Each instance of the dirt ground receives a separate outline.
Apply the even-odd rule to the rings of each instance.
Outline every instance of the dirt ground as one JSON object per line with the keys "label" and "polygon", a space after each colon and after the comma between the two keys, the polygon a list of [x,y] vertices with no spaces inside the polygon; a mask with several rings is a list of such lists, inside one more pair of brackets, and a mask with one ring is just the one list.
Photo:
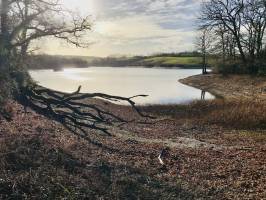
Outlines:
{"label": "dirt ground", "polygon": [[[98,100],[87,100],[92,104],[96,104],[132,122],[121,124],[117,124],[109,129],[113,136],[107,136],[102,133],[88,130],[88,135],[82,138],[77,134],[67,131],[63,126],[32,111],[26,114],[21,106],[13,101],[13,107],[15,114],[13,120],[9,122],[2,119],[0,123],[0,167],[1,171],[0,180],[0,199],[120,199],[266,199],[266,130],[236,130],[213,124],[204,124],[194,123],[194,119],[177,113],[175,117],[162,114],[149,113],[149,108],[142,108],[148,113],[156,116],[156,120],[139,117],[130,107],[112,104]],[[159,163],[158,155],[164,150],[162,157],[165,167]]]}

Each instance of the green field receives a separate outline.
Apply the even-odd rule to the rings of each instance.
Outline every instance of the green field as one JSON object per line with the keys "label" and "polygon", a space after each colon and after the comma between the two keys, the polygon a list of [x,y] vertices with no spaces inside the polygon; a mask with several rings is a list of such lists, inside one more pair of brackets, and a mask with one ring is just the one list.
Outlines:
{"label": "green field", "polygon": [[199,57],[151,57],[143,60],[144,63],[154,65],[200,65],[201,63],[201,58]]}
{"label": "green field", "polygon": [[96,58],[94,61],[92,58],[92,65],[99,66],[112,66],[116,67],[121,66],[119,67],[130,66],[136,66],[157,67],[171,67],[192,68],[201,68],[201,66],[202,58],[198,56],[133,56],[131,57],[114,57],[100,58]]}

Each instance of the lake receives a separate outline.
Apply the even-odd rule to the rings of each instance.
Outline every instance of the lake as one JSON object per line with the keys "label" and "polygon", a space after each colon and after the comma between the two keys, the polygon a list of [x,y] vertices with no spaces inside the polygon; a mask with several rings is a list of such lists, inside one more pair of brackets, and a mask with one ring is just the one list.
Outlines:
{"label": "lake", "polygon": [[[90,93],[99,92],[108,94],[128,97],[140,94],[146,94],[150,97],[134,99],[139,104],[164,104],[187,103],[196,100],[201,99],[202,91],[195,88],[184,85],[178,82],[178,80],[201,73],[201,69],[173,69],[151,68],[142,68],[138,67],[134,68],[130,67],[90,67],[88,68],[70,68],[56,72],[52,70],[38,70],[30,71],[32,78],[40,84],[45,87],[59,91],[68,92],[72,92],[77,90],[78,86],[82,86],[81,92],[86,92]],[[211,99],[216,98],[212,95],[206,92],[205,99]]]}

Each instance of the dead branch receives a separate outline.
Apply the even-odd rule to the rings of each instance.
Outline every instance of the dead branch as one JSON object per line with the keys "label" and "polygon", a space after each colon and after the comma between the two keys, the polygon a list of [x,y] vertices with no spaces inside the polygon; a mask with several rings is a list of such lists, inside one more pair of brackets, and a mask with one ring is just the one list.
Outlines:
{"label": "dead branch", "polygon": [[84,136],[85,132],[85,129],[99,130],[107,135],[111,135],[106,127],[112,125],[116,122],[120,123],[124,123],[128,122],[115,114],[105,110],[96,105],[87,103],[84,101],[87,99],[96,98],[113,102],[125,102],[129,104],[140,116],[145,117],[151,118],[153,117],[144,114],[137,108],[133,98],[140,97],[145,97],[148,95],[137,95],[129,98],[104,94],[100,93],[80,93],[81,89],[81,86],[79,86],[78,90],[72,93],[66,93],[55,91],[35,85],[24,87],[22,93],[23,97],[22,104],[26,107],[30,107],[34,110],[59,122],[70,130],[78,132]]}

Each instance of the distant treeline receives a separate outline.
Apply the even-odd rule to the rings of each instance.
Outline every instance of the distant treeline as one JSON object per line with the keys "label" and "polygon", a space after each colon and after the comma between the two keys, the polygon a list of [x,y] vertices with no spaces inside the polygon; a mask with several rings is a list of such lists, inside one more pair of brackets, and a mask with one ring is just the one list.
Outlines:
{"label": "distant treeline", "polygon": [[164,53],[156,54],[149,56],[135,56],[107,57],[103,58],[97,57],[75,56],[68,56],[46,55],[32,55],[28,57],[27,62],[28,69],[49,69],[60,70],[64,68],[73,67],[103,66],[120,67],[134,66],[155,67],[169,67],[192,68],[201,68],[201,54],[197,52],[184,52],[180,53]]}
{"label": "distant treeline", "polygon": [[111,57],[101,58],[97,58],[90,62],[90,65],[97,66],[107,66],[118,67],[127,66],[131,66],[135,65],[136,66],[140,65],[140,61],[144,59],[144,57],[142,56],[137,56],[133,57]]}
{"label": "distant treeline", "polygon": [[32,55],[28,57],[27,62],[28,69],[50,69],[59,70],[63,68],[70,67],[88,67],[89,63],[84,59],[77,57],[62,56],[42,55]]}
{"label": "distant treeline", "polygon": [[126,57],[128,56],[120,57],[110,57],[93,59],[90,63],[90,65],[97,66],[111,66],[113,67],[132,66],[157,67],[171,67],[192,68],[200,68],[201,66],[201,59],[198,58],[201,57],[201,54],[197,52],[183,52],[181,53],[164,53],[156,54],[149,56],[140,56]]}
{"label": "distant treeline", "polygon": [[154,54],[151,56],[158,57],[200,57],[201,55],[201,53],[197,51],[191,51],[193,52],[186,51],[188,52],[184,52],[174,53],[176,52],[170,53],[162,53]]}

